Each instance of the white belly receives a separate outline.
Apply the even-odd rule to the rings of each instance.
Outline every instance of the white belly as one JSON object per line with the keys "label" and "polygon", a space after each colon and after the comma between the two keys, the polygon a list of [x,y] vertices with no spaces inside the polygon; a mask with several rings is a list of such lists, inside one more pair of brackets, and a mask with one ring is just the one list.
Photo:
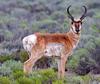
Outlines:
{"label": "white belly", "polygon": [[43,52],[45,52],[44,55],[49,57],[52,56],[59,56],[57,57],[61,56],[62,51],[63,53],[64,48],[63,44],[57,43],[49,43],[46,47],[45,51]]}

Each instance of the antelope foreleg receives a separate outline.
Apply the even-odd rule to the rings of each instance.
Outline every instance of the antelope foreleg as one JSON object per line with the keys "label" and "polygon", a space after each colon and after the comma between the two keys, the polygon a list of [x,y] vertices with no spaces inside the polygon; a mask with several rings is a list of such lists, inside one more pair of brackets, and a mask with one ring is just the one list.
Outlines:
{"label": "antelope foreleg", "polygon": [[58,65],[58,78],[64,78],[65,72],[65,70],[66,58],[62,57],[59,62]]}

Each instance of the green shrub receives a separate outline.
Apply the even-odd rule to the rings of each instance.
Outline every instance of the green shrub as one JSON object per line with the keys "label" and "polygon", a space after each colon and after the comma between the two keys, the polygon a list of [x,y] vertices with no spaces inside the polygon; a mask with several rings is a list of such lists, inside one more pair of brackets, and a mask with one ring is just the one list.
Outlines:
{"label": "green shrub", "polygon": [[21,78],[17,79],[18,83],[21,84],[34,84],[32,79],[25,77],[19,77]]}
{"label": "green shrub", "polygon": [[95,38],[95,44],[98,46],[100,46],[100,38]]}
{"label": "green shrub", "polygon": [[1,55],[0,58],[0,62],[3,63],[3,62],[11,59],[11,56],[9,55],[4,55],[6,56]]}
{"label": "green shrub", "polygon": [[20,54],[20,58],[21,62],[25,62],[29,57],[27,52],[25,51],[21,51]]}
{"label": "green shrub", "polygon": [[55,28],[57,25],[62,26],[58,24],[57,21],[55,21],[51,19],[45,19],[40,21],[34,22],[33,22],[32,26],[32,30],[36,32],[39,31],[43,32],[50,31],[48,32],[52,31],[51,28],[55,26],[53,25],[56,25]]}
{"label": "green shrub", "polygon": [[56,20],[63,17],[63,19],[66,15],[63,13],[59,11],[54,11],[52,15],[51,16],[52,19],[55,20]]}
{"label": "green shrub", "polygon": [[40,70],[36,72],[34,72],[30,75],[30,79],[31,77],[34,81],[34,84],[39,84],[44,83],[42,84],[47,84],[51,81],[52,81],[56,80],[57,76],[56,78],[56,74],[53,69],[48,69],[44,70]]}
{"label": "green shrub", "polygon": [[42,75],[44,80],[50,80],[48,79],[54,80],[56,78],[56,74],[53,69],[48,69],[44,70],[41,70],[40,69],[39,74]]}
{"label": "green shrub", "polygon": [[5,24],[12,22],[15,22],[16,20],[16,18],[8,15],[0,15],[0,23]]}
{"label": "green shrub", "polygon": [[23,76],[25,75],[23,71],[19,70],[17,70],[13,72],[13,75],[14,79],[17,79],[21,77],[25,77]]}
{"label": "green shrub", "polygon": [[34,84],[42,84],[42,79],[41,75],[38,79],[38,77],[32,77],[33,83]]}
{"label": "green shrub", "polygon": [[63,80],[56,80],[51,84],[65,84]]}
{"label": "green shrub", "polygon": [[96,24],[93,24],[92,27],[92,31],[96,33],[100,32],[99,29],[98,29]]}
{"label": "green shrub", "polygon": [[82,80],[83,78],[84,84],[89,84],[89,83],[91,80],[91,76],[89,75],[84,75],[86,76],[81,76]]}
{"label": "green shrub", "polygon": [[20,84],[17,82],[19,81],[13,80],[11,84]]}
{"label": "green shrub", "polygon": [[22,70],[22,63],[19,61],[9,60],[5,62],[1,65],[3,66],[0,66],[0,75],[3,76],[10,76],[12,72],[18,70]]}
{"label": "green shrub", "polygon": [[27,29],[28,27],[28,22],[26,20],[22,20],[20,23],[20,27],[24,29]]}
{"label": "green shrub", "polygon": [[[88,55],[89,54],[88,50],[84,48],[80,48],[80,49],[76,51],[73,55],[78,55],[76,57],[76,58],[80,59],[80,58]],[[74,56],[74,57],[75,57],[75,56]]]}
{"label": "green shrub", "polygon": [[11,84],[11,80],[10,82],[9,78],[5,77],[0,77],[0,84]]}
{"label": "green shrub", "polygon": [[5,39],[10,40],[8,39],[13,38],[13,33],[12,32],[8,30],[4,30]]}
{"label": "green shrub", "polygon": [[70,78],[70,76],[66,77],[66,83],[64,84],[84,84],[83,81],[83,79],[79,76],[72,75]]}
{"label": "green shrub", "polygon": [[41,84],[43,79],[43,78],[39,73],[35,71],[35,72],[32,73],[29,78],[31,78],[33,80],[33,84]]}
{"label": "green shrub", "polygon": [[99,19],[100,17],[100,11],[96,12],[97,13],[93,16],[97,19]]}
{"label": "green shrub", "polygon": [[7,67],[3,65],[1,66],[0,67],[0,76],[10,76],[12,72],[11,68],[9,67]]}
{"label": "green shrub", "polygon": [[38,21],[32,24],[33,28],[37,26],[38,27],[39,27],[44,24],[53,24],[53,23],[57,24],[57,22],[51,19],[43,19],[45,20]]}
{"label": "green shrub", "polygon": [[[67,67],[73,70],[75,70],[78,65],[79,61],[80,60],[74,57],[71,57],[70,61],[69,59],[68,62]],[[78,55],[73,55],[76,56]]]}
{"label": "green shrub", "polygon": [[88,55],[89,55],[89,53],[87,49],[81,48],[78,50],[76,50],[72,56],[72,58],[71,56],[69,60],[68,61],[68,67],[73,70],[75,70],[77,67],[80,61],[80,59]]}
{"label": "green shrub", "polygon": [[91,78],[91,76],[90,75],[80,76],[76,75],[71,73],[71,75],[65,77],[65,82],[66,80],[65,84],[90,84]]}
{"label": "green shrub", "polygon": [[[63,32],[64,32],[69,30],[68,25],[68,21],[65,20],[63,24],[63,30],[62,28]],[[67,27],[67,28],[66,29],[66,27]]]}
{"label": "green shrub", "polygon": [[90,41],[88,41],[85,46],[86,49],[90,51],[95,49],[96,47],[95,43],[94,43]]}
{"label": "green shrub", "polygon": [[22,70],[22,63],[20,61],[10,60],[5,62],[4,62],[2,66],[4,66],[9,67],[12,71],[17,70]]}

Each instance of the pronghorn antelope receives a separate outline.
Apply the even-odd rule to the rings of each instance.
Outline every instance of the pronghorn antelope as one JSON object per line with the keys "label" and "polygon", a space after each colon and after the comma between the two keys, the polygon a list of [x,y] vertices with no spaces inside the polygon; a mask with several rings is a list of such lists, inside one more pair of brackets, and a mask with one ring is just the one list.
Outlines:
{"label": "pronghorn antelope", "polygon": [[29,73],[32,72],[32,68],[36,61],[42,57],[44,56],[49,57],[50,57],[54,56],[59,58],[58,69],[58,76],[60,77],[64,77],[65,69],[65,64],[67,60],[67,58],[71,55],[73,50],[77,45],[80,39],[81,28],[83,19],[86,17],[87,8],[84,5],[83,7],[85,10],[82,16],[78,19],[74,19],[74,17],[70,14],[69,9],[71,7],[70,5],[67,9],[67,14],[68,12],[69,18],[70,18],[72,22],[71,21],[71,26],[69,32],[65,33],[52,33],[54,34],[47,33],[43,34],[39,33],[35,33],[31,35],[27,36],[23,38],[23,45],[24,49],[28,52],[29,56],[29,59],[25,62],[24,63],[24,71],[25,73]]}

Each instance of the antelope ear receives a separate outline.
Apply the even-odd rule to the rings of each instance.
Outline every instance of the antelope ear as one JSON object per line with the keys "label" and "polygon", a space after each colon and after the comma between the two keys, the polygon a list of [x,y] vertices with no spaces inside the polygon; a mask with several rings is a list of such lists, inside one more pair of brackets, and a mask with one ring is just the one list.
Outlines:
{"label": "antelope ear", "polygon": [[80,21],[81,25],[84,21],[84,19],[81,20],[80,18]]}

